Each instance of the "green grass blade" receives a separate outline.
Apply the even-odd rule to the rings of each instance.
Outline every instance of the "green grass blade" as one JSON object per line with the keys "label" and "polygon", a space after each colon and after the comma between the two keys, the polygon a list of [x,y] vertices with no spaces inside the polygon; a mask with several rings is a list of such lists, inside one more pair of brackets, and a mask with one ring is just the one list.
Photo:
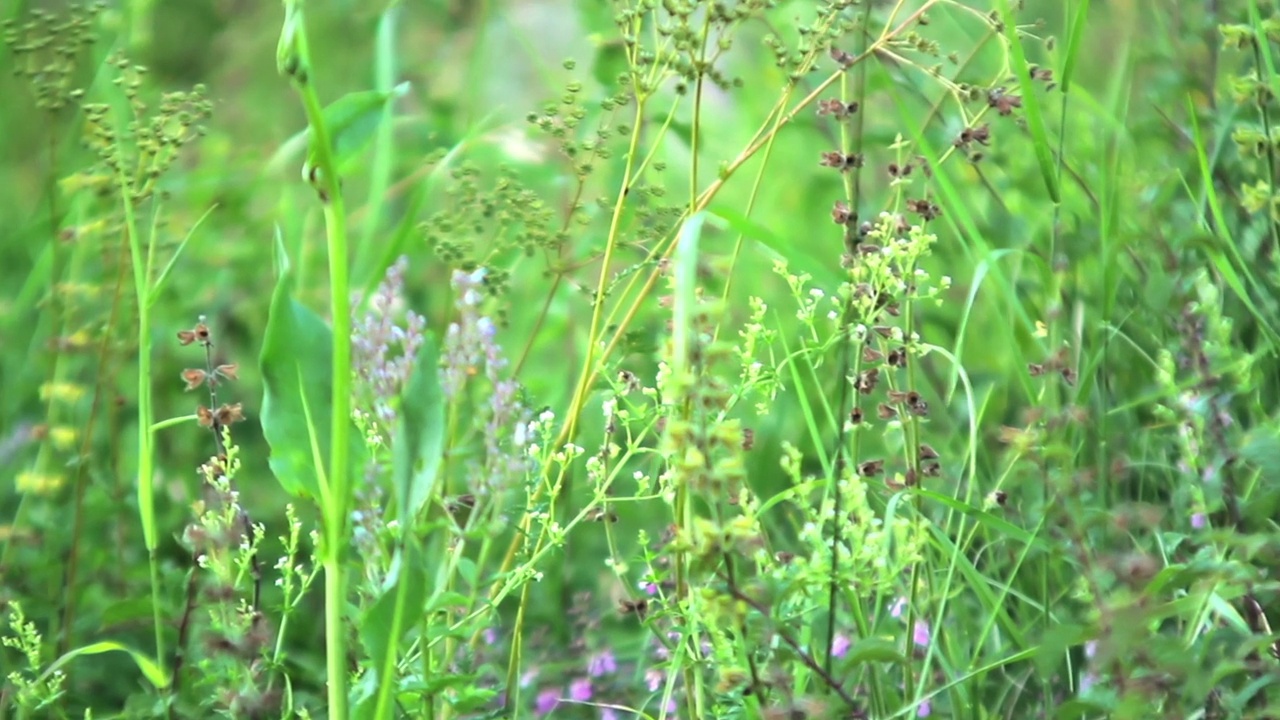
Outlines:
{"label": "green grass blade", "polygon": [[1083,39],[1090,4],[1090,0],[1080,0],[1070,28],[1064,60],[1060,78],[1062,93],[1067,93],[1070,89],[1073,78],[1081,43]]}
{"label": "green grass blade", "polygon": [[1017,19],[1012,11],[1008,0],[999,0],[1001,21],[1007,38],[1012,68],[1017,75],[1028,129],[1032,138],[1034,150],[1041,173],[1051,200],[1055,205],[1062,200],[1051,149],[1040,104],[1017,26]]}

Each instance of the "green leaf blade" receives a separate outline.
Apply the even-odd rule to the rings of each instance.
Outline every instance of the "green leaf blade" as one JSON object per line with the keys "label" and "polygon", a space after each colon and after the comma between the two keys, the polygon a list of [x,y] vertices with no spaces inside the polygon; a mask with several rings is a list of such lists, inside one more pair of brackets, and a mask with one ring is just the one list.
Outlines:
{"label": "green leaf blade", "polygon": [[[322,479],[327,478],[332,410],[332,332],[328,324],[315,313],[294,298],[292,293],[293,277],[285,262],[273,296],[259,362],[264,388],[261,420],[264,437],[270,449],[269,466],[283,488],[294,497],[323,499],[326,494]],[[361,467],[364,447],[359,432],[352,432],[352,467]]]}

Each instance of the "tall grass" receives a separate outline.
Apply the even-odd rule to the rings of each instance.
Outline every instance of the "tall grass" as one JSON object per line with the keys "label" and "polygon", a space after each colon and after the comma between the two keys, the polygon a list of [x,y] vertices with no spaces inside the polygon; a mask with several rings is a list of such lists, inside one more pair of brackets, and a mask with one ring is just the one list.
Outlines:
{"label": "tall grass", "polygon": [[[0,303],[0,395],[0,463],[16,481],[0,491],[0,605],[6,613],[0,717],[747,717],[1268,717],[1274,714],[1273,564],[1280,448],[1277,397],[1274,8],[1249,0],[1211,4],[902,0],[890,3],[510,2],[360,5],[292,0],[253,9],[140,2],[117,8],[8,11],[4,123],[0,213],[15,219],[0,267],[17,289]],[[193,46],[207,29],[216,49],[197,84],[164,51],[185,23]]]}

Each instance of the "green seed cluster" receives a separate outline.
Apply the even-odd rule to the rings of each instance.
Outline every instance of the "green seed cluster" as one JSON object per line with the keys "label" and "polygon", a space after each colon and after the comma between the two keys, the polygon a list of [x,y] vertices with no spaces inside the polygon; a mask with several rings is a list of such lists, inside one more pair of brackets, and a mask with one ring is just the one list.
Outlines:
{"label": "green seed cluster", "polygon": [[14,57],[13,73],[28,80],[32,89],[37,108],[51,113],[58,112],[80,97],[83,92],[75,87],[77,60],[83,51],[97,40],[93,30],[97,17],[105,7],[104,3],[98,2],[88,6],[72,4],[64,17],[39,9],[31,11],[28,20],[20,24],[14,20],[6,20],[3,25],[3,41]]}
{"label": "green seed cluster", "polygon": [[[544,134],[550,137],[559,150],[573,165],[573,172],[582,181],[594,171],[596,161],[611,158],[612,151],[608,144],[611,139],[626,139],[630,128],[624,125],[609,125],[602,122],[592,131],[585,130],[582,125],[594,110],[584,98],[584,84],[579,80],[571,79],[566,84],[559,100],[546,103],[540,111],[528,113],[526,120]],[[619,92],[596,102],[596,108],[606,116],[628,105],[630,97],[627,92]],[[571,59],[564,62],[563,67],[570,72],[576,68],[576,62]]]}
{"label": "green seed cluster", "polygon": [[[620,86],[634,86],[635,91],[646,95],[655,91],[662,82],[673,75],[677,78],[676,91],[683,95],[692,84],[704,79],[723,89],[742,86],[742,80],[728,75],[715,66],[718,59],[732,47],[734,31],[746,21],[761,17],[765,11],[777,5],[777,0],[747,0],[736,3],[717,2],[709,4],[683,0],[641,0],[630,7],[622,9],[615,17],[627,55],[632,61],[628,73],[618,79]],[[654,47],[647,47],[642,39],[650,36],[650,30],[658,36]],[[651,72],[658,67],[662,72]]]}
{"label": "green seed cluster", "polygon": [[836,43],[859,31],[859,22],[855,13],[845,12],[857,4],[851,0],[836,0],[819,6],[812,21],[798,27],[799,40],[791,47],[775,35],[767,35],[762,42],[772,54],[777,67],[788,72],[789,81],[796,83],[806,74],[813,71],[818,67],[815,60],[832,49]]}
{"label": "green seed cluster", "polygon": [[191,92],[171,92],[162,94],[154,111],[143,95],[146,67],[131,64],[123,55],[116,55],[108,61],[120,72],[114,81],[127,99],[130,118],[122,123],[113,117],[111,105],[103,103],[90,103],[83,106],[87,131],[85,140],[88,147],[95,151],[102,163],[118,181],[119,188],[132,202],[141,202],[154,194],[158,179],[174,164],[184,146],[206,133],[202,122],[210,117],[212,107],[203,85],[196,85]]}
{"label": "green seed cluster", "polygon": [[[552,229],[555,225],[553,212],[535,192],[522,184],[510,167],[501,167],[491,186],[486,187],[480,170],[475,164],[465,163],[451,171],[451,183],[445,192],[444,207],[418,226],[420,232],[441,261],[452,267],[468,270],[482,264],[490,266],[487,259],[496,254],[514,251],[530,256],[540,249],[552,249],[565,240],[566,234]],[[490,274],[484,283],[496,293],[506,286],[505,274]]]}

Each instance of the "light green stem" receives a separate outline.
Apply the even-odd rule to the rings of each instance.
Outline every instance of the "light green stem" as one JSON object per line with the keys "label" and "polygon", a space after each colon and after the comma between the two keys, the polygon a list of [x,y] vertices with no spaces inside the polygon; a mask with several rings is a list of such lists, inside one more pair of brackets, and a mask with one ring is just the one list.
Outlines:
{"label": "light green stem", "polygon": [[154,474],[153,415],[150,380],[151,374],[151,346],[150,283],[153,242],[149,242],[145,252],[138,230],[133,203],[132,183],[122,168],[118,179],[125,219],[125,231],[128,237],[138,310],[138,385],[137,389],[138,457],[137,498],[145,545],[148,552],[156,657],[162,663],[165,656],[157,548],[153,479]]}
{"label": "light green stem", "polygon": [[346,211],[336,164],[333,155],[332,137],[312,78],[305,24],[300,3],[286,3],[286,30],[293,33],[281,51],[296,70],[291,79],[303,103],[313,140],[311,179],[324,204],[329,271],[332,332],[332,406],[328,479],[330,490],[323,506],[324,527],[323,564],[325,571],[325,612],[328,715],[331,720],[344,720],[348,717],[346,631],[343,623],[346,603],[346,581],[343,561],[347,545],[347,523],[352,492],[349,462],[351,415],[351,337],[349,262]]}

